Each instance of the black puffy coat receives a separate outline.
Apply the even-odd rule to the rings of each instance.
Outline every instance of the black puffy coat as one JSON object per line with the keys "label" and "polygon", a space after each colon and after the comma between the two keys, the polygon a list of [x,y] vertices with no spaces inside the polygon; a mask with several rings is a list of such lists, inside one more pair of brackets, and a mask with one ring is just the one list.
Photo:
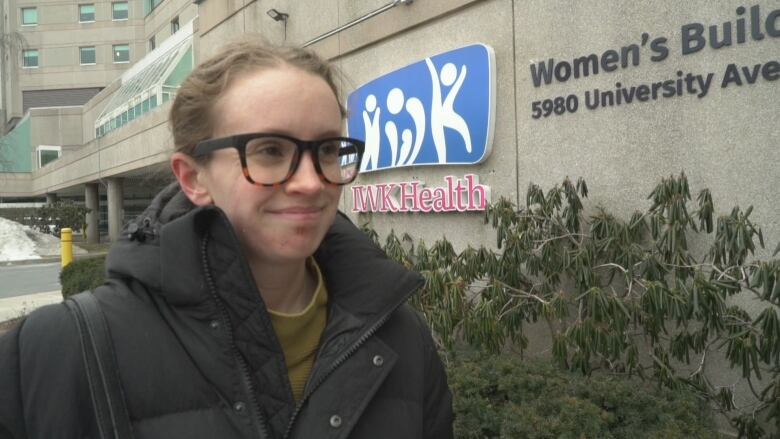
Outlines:
{"label": "black puffy coat", "polygon": [[[239,244],[224,214],[215,207],[194,208],[174,186],[163,191],[123,238],[112,247],[107,260],[108,282],[95,291],[106,317],[114,344],[124,393],[136,438],[151,438],[452,438],[451,398],[444,371],[426,324],[405,302],[421,284],[421,278],[389,259],[347,219],[339,214],[315,256],[325,278],[329,297],[327,323],[302,401],[296,406],[289,384],[283,354]],[[0,338],[0,437],[39,439],[98,437],[75,324],[63,303],[35,310],[19,327]]]}

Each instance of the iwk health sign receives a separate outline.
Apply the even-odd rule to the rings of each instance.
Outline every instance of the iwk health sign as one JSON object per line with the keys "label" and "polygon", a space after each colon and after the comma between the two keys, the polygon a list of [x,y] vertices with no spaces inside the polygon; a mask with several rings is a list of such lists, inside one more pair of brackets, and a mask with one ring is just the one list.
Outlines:
{"label": "iwk health sign", "polygon": [[[361,173],[424,165],[463,165],[476,164],[486,159],[491,149],[494,124],[495,102],[495,64],[492,48],[481,44],[475,44],[430,57],[380,77],[362,86],[349,95],[347,104],[350,114],[347,124],[348,136],[365,139],[366,149],[361,166]],[[484,210],[490,194],[489,188],[480,184],[476,175],[470,174],[461,178],[446,176],[443,187],[427,188],[421,181],[352,186],[353,212],[436,212]]]}

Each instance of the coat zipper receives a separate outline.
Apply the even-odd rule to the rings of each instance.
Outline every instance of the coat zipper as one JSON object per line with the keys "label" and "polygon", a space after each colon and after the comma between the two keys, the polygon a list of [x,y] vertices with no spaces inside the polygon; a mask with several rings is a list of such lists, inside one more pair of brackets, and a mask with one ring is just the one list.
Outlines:
{"label": "coat zipper", "polygon": [[241,355],[235,343],[233,331],[228,314],[217,293],[215,283],[211,274],[207,256],[207,247],[209,236],[207,233],[202,239],[201,248],[201,253],[205,276],[211,295],[216,304],[219,311],[221,323],[225,328],[228,333],[229,344],[235,361],[238,363],[244,389],[248,396],[250,412],[256,431],[260,439],[266,439],[269,437],[266,427],[265,421],[259,409],[259,404],[256,397],[250,375],[248,365]]}
{"label": "coat zipper", "polygon": [[407,301],[420,286],[420,284],[410,290],[390,311],[385,314],[373,325],[361,335],[361,337],[354,343],[339,357],[332,363],[329,368],[308,390],[301,399],[292,415],[282,439],[287,439],[291,433],[295,421],[306,401],[314,392],[328,377],[331,374],[356,352],[371,336],[383,326],[394,312]]}

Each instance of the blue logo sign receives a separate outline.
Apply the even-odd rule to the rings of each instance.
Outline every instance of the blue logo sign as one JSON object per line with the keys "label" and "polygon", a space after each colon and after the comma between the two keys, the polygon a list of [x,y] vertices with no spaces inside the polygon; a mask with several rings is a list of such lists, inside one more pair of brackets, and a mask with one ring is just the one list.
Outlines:
{"label": "blue logo sign", "polygon": [[349,95],[347,105],[349,113],[347,124],[348,136],[366,140],[366,148],[361,165],[361,172],[420,165],[440,165],[473,164],[483,161],[490,154],[494,124],[495,66],[493,49],[485,45],[475,44],[430,57],[380,77],[362,86]]}

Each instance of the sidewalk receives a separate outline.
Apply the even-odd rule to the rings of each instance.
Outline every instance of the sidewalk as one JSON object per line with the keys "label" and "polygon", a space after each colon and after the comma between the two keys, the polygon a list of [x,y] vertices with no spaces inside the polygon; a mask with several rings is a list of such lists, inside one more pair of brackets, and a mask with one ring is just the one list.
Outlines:
{"label": "sidewalk", "polygon": [[47,304],[58,303],[62,301],[62,295],[60,291],[52,291],[0,299],[0,322],[11,320],[27,314],[36,308]]}
{"label": "sidewalk", "polygon": [[15,324],[18,318],[29,313],[33,310],[41,306],[62,302],[62,295],[60,291],[52,291],[50,292],[38,293],[8,298],[0,299],[0,336],[12,328]]}
{"label": "sidewalk", "polygon": [[[4,261],[0,262],[0,266],[24,265],[39,264],[60,262],[62,258],[58,255],[56,256],[46,256],[36,259],[32,259],[8,261]],[[73,260],[80,260],[100,256],[105,256],[108,254],[108,250],[97,250],[86,253],[73,255]]]}
{"label": "sidewalk", "polygon": [[[29,313],[40,306],[62,302],[62,296],[60,290],[29,294],[7,298],[0,298],[0,336],[12,327],[18,318]],[[111,243],[105,241],[105,236],[100,244],[90,244],[83,241],[83,237],[79,235],[74,235],[73,243],[82,249],[74,254],[74,261],[99,256],[106,256]],[[38,259],[7,261],[0,262],[2,266],[54,263],[60,261],[60,255],[46,255]]]}

